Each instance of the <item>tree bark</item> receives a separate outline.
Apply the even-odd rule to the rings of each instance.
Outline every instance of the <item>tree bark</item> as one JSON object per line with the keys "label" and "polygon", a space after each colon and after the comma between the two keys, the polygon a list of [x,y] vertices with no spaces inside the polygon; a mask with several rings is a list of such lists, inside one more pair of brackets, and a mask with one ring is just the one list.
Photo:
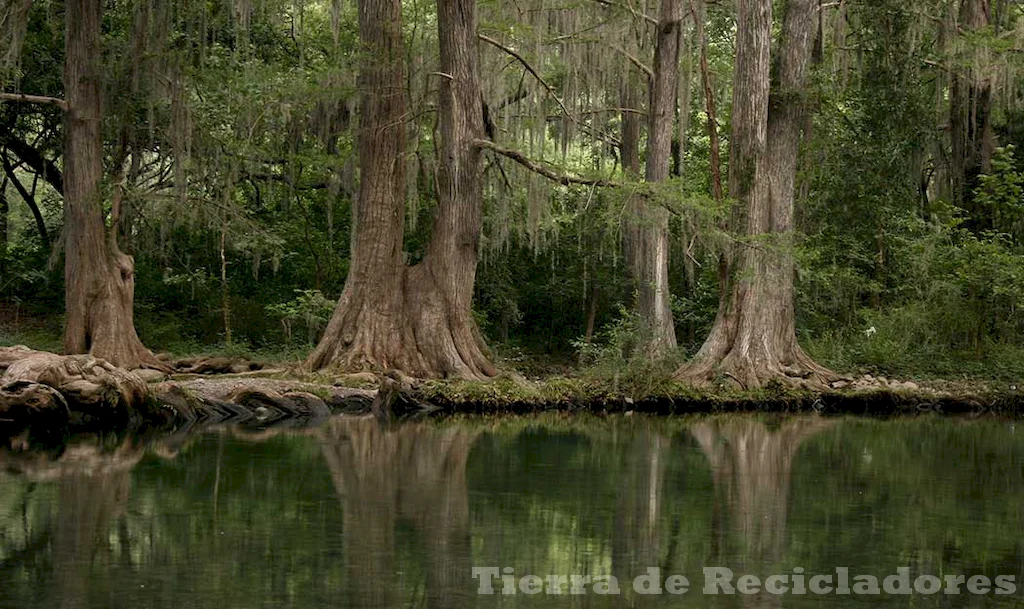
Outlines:
{"label": "tree bark", "polygon": [[[626,70],[627,76],[623,81],[620,96],[621,113],[620,142],[619,148],[622,168],[625,174],[632,179],[638,178],[640,174],[640,163],[639,146],[641,134],[641,123],[639,110],[641,105],[638,99],[638,92],[641,84],[634,69],[627,65]],[[635,47],[635,41],[631,36],[632,43]]]}
{"label": "tree bark", "polygon": [[[643,328],[645,343],[644,353],[650,357],[662,357],[677,346],[671,309],[668,280],[669,244],[669,212],[663,206],[651,203],[643,196],[632,196],[629,201],[628,222],[626,229],[626,254],[636,287],[638,311]],[[671,160],[671,148],[678,90],[679,52],[682,16],[682,0],[662,0],[657,36],[648,118],[647,160],[645,174],[646,181],[653,183],[668,180]]]}
{"label": "tree bark", "polygon": [[400,1],[375,2],[359,1],[359,32],[363,47],[358,86],[361,92],[357,149],[360,169],[359,189],[352,208],[353,234],[350,269],[342,295],[320,343],[310,356],[309,363],[313,370],[333,365],[343,369],[383,367],[409,368],[412,361],[404,346],[413,342],[405,323],[403,296],[404,265],[402,255],[405,180],[402,156],[406,148],[405,114],[406,104],[404,91],[394,85],[405,82],[405,60]]}
{"label": "tree bark", "polygon": [[729,182],[731,196],[736,200],[731,220],[734,230],[741,230],[745,238],[733,246],[726,259],[726,274],[718,314],[709,336],[693,360],[676,373],[681,379],[698,384],[709,382],[717,375],[727,376],[744,388],[756,388],[773,379],[799,383],[822,384],[834,375],[811,360],[800,348],[796,339],[793,287],[792,228],[795,169],[805,106],[804,99],[817,7],[817,0],[791,0],[787,1],[775,68],[776,82],[770,87],[772,10],[771,0],[739,0],[733,106],[733,128]]}
{"label": "tree bark", "polygon": [[706,7],[705,0],[697,0],[699,8],[695,13],[697,35],[700,47],[700,68],[707,120],[707,129],[710,146],[710,154],[709,163],[712,181],[712,194],[715,200],[720,202],[724,197],[721,175],[720,150],[715,97],[710,75],[707,56],[708,50],[708,42],[705,25]]}
{"label": "tree bark", "polygon": [[64,233],[65,243],[66,320],[63,349],[70,354],[89,353],[122,367],[162,366],[143,345],[136,333],[133,320],[134,277],[134,260],[119,250],[116,237],[116,221],[109,229],[105,226],[100,184],[103,174],[102,108],[100,71],[102,2],[98,0],[68,0],[65,5],[66,38],[65,91],[68,107],[65,117]]}
{"label": "tree bark", "polygon": [[8,233],[8,221],[9,205],[5,193],[7,182],[6,178],[0,181],[0,277],[6,276],[6,261],[9,240]]}
{"label": "tree bark", "polygon": [[360,6],[360,33],[368,54],[361,70],[362,104],[359,150],[362,175],[359,198],[354,208],[353,265],[343,293],[322,340],[307,362],[313,370],[330,366],[344,369],[395,368],[416,376],[482,378],[496,374],[471,310],[482,218],[481,149],[473,142],[484,137],[482,99],[477,70],[477,42],[475,0],[443,0],[438,3],[438,26],[440,50],[438,211],[426,254],[420,264],[406,269],[402,255],[404,214],[405,92],[393,83],[405,83],[405,57],[401,26],[401,1],[381,3],[363,2]]}
{"label": "tree bark", "polygon": [[[968,67],[963,71],[955,71],[952,80],[950,107],[950,119],[952,143],[952,156],[951,187],[955,203],[970,213],[969,225],[979,229],[991,227],[992,217],[985,218],[986,211],[978,208],[973,194],[978,185],[978,177],[988,171],[996,145],[996,138],[992,122],[992,81],[977,67]],[[987,27],[991,24],[990,0],[961,0],[959,18],[960,25],[967,35]]]}

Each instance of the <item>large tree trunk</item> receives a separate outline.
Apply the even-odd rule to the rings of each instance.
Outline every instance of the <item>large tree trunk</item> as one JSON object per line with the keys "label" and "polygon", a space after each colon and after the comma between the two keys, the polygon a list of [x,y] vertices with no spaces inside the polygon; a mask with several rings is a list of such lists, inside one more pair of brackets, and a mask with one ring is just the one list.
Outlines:
{"label": "large tree trunk", "polygon": [[315,369],[331,366],[343,369],[394,368],[416,376],[480,378],[496,374],[472,314],[471,305],[482,216],[482,194],[480,178],[480,151],[471,142],[483,136],[483,107],[477,72],[475,0],[448,0],[437,3],[440,50],[439,130],[440,134],[439,209],[425,258],[417,265],[406,269],[402,257],[404,205],[405,91],[394,83],[405,83],[405,57],[401,25],[401,1],[360,3],[360,34],[367,54],[359,76],[363,92],[359,146],[361,177],[359,197],[354,208],[352,267],[339,303],[321,341],[309,358],[308,365]]}
{"label": "large tree trunk", "polygon": [[357,150],[360,169],[359,191],[352,208],[353,234],[350,269],[343,293],[319,345],[309,358],[313,369],[334,365],[345,370],[379,366],[415,370],[420,365],[406,348],[414,342],[405,324],[403,289],[404,272],[403,245],[405,180],[403,156],[406,148],[406,100],[404,90],[395,84],[405,82],[405,50],[402,35],[401,1],[374,2],[365,0],[359,3],[359,26],[363,57],[358,84],[361,92]]}
{"label": "large tree trunk", "polygon": [[[638,310],[646,341],[645,354],[651,357],[663,356],[676,348],[676,342],[668,282],[669,214],[667,209],[640,196],[630,197],[626,238],[626,253],[637,291]],[[678,88],[678,71],[682,13],[682,0],[662,0],[659,20],[649,109],[647,161],[645,175],[647,182],[659,182],[668,179],[671,159],[671,146]]]}
{"label": "large tree trunk", "polygon": [[444,74],[439,91],[439,153],[438,190],[439,208],[427,253],[423,261],[409,271],[407,302],[414,320],[416,338],[432,368],[438,375],[477,378],[497,374],[472,314],[471,304],[477,266],[480,235],[483,218],[483,198],[481,176],[481,150],[473,142],[484,137],[482,93],[479,81],[476,0],[439,0],[437,4],[440,59],[440,69]]}
{"label": "large tree trunk", "polygon": [[159,367],[159,361],[143,346],[136,333],[133,320],[134,260],[119,250],[116,238],[116,221],[108,230],[105,224],[100,184],[103,174],[103,153],[100,61],[101,57],[101,24],[102,2],[98,0],[68,0],[65,4],[66,39],[65,92],[68,109],[65,117],[64,226],[65,249],[66,313],[64,348],[68,354],[89,353],[122,367],[132,368],[148,365]]}
{"label": "large tree trunk", "polygon": [[775,73],[777,78],[774,89],[770,86],[770,58],[772,11],[771,0],[739,0],[729,190],[737,202],[732,217],[733,228],[742,230],[747,240],[734,246],[727,259],[727,274],[715,323],[704,345],[693,359],[676,374],[683,379],[699,384],[708,382],[720,373],[746,388],[758,387],[772,379],[800,382],[823,383],[832,373],[814,363],[802,350],[796,341],[793,293],[792,228],[795,170],[801,129],[808,69],[817,7],[817,0],[791,0],[787,3]]}
{"label": "large tree trunk", "polygon": [[[981,68],[968,61],[968,67],[953,73],[950,107],[950,120],[952,144],[951,188],[955,203],[971,213],[970,224],[979,229],[991,227],[991,218],[984,217],[985,211],[976,207],[973,193],[977,186],[979,176],[990,169],[990,164],[996,145],[996,139],[992,123],[992,84]],[[989,0],[961,0],[959,17],[960,25],[967,35],[989,26],[991,22]]]}

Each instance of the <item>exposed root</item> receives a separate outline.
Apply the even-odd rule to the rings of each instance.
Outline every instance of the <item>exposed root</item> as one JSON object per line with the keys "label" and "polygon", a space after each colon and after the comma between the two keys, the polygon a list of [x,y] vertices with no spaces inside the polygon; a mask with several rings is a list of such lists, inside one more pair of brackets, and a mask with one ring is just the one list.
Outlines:
{"label": "exposed root", "polygon": [[761,350],[757,355],[752,354],[750,349],[741,349],[735,346],[719,358],[699,354],[690,362],[682,366],[674,375],[677,380],[698,387],[702,387],[724,379],[743,390],[757,389],[773,383],[777,383],[796,388],[825,391],[830,389],[830,383],[840,378],[838,374],[816,363],[798,345],[793,345],[786,357],[773,357]]}
{"label": "exposed root", "polygon": [[395,371],[417,378],[460,378],[470,380],[485,380],[497,374],[486,345],[468,309],[464,311],[446,299],[428,271],[421,265],[406,269],[401,301],[389,303],[370,302],[358,293],[359,286],[352,289],[355,294],[343,294],[320,343],[305,363],[312,370],[328,369],[336,372]]}
{"label": "exposed root", "polygon": [[241,374],[261,370],[265,367],[262,363],[250,361],[243,358],[231,357],[208,357],[206,358],[194,358],[177,360],[169,365],[171,369],[179,373],[207,375],[216,374]]}
{"label": "exposed root", "polygon": [[1,393],[0,406],[6,409],[18,406],[31,409],[63,407],[72,411],[90,411],[99,407],[130,409],[142,405],[147,397],[146,383],[134,373],[118,368],[106,361],[87,355],[62,356],[46,352],[35,351],[20,347],[0,348]]}

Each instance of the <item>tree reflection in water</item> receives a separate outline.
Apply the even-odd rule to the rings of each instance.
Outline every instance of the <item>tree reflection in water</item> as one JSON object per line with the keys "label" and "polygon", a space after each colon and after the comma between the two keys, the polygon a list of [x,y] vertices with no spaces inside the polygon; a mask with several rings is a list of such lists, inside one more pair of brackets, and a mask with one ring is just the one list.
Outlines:
{"label": "tree reflection in water", "polygon": [[104,447],[98,437],[86,437],[67,447],[55,460],[44,453],[0,451],[0,461],[8,472],[16,472],[32,483],[51,482],[57,485],[56,526],[44,528],[43,535],[52,537],[53,596],[48,605],[71,609],[88,606],[94,563],[109,564],[112,559],[108,538],[111,524],[122,517],[128,501],[132,470],[145,452],[131,441],[126,440],[114,450]]}
{"label": "tree reflection in water", "polygon": [[[788,420],[773,428],[756,419],[738,418],[696,423],[690,428],[690,432],[710,462],[716,495],[712,518],[711,534],[712,538],[710,564],[731,568],[736,574],[751,573],[762,579],[778,571],[786,551],[788,511],[792,468],[794,457],[805,440],[831,426],[831,421],[815,417]],[[743,596],[745,607],[782,607],[782,597],[765,593],[762,586],[761,594]]]}
{"label": "tree reflection in water", "polygon": [[410,602],[395,595],[406,586],[398,586],[396,527],[401,523],[411,525],[427,551],[425,594],[426,607],[448,608],[465,606],[469,603],[471,559],[466,463],[477,433],[460,427],[438,427],[426,424],[381,425],[372,417],[344,417],[331,420],[317,433],[337,492],[344,506],[345,553],[348,576],[348,606],[374,608],[398,606]]}
{"label": "tree reflection in water", "polygon": [[[80,437],[52,450],[13,440],[0,450],[0,608],[239,607],[575,607],[671,606],[714,607],[814,606],[821,598],[768,595],[702,596],[702,566],[723,566],[763,578],[802,566],[810,573],[826,573],[841,563],[881,576],[912,555],[911,568],[920,573],[1023,573],[1019,538],[1005,532],[1021,530],[1024,448],[1011,426],[999,421],[914,420],[900,423],[850,420],[727,418],[648,420],[639,418],[470,420],[381,426],[371,418],[341,417],[315,429],[276,432],[218,428],[205,435],[157,438],[146,444],[118,437]],[[617,575],[621,594],[477,596],[472,566],[514,567],[516,575]],[[688,576],[691,589],[684,597],[636,594],[631,583],[649,567]],[[920,606],[921,597],[871,600],[889,607]],[[829,596],[837,607],[852,607],[864,598]],[[1005,599],[986,597],[975,600],[990,607]]]}

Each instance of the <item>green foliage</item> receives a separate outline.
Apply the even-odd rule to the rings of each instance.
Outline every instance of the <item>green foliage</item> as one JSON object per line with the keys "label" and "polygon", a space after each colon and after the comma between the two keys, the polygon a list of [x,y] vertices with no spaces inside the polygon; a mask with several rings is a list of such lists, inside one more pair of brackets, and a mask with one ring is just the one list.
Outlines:
{"label": "green foliage", "polygon": [[635,310],[620,304],[617,316],[592,338],[581,337],[574,340],[572,344],[577,353],[583,376],[608,382],[614,390],[635,398],[657,394],[671,383],[671,376],[681,362],[680,355],[676,353],[660,358],[652,358],[642,351],[642,346],[649,343],[648,333]]}
{"label": "green foliage", "polygon": [[287,343],[291,344],[293,340],[293,326],[297,323],[303,325],[306,331],[305,337],[309,345],[315,345],[318,336],[329,320],[335,306],[335,302],[327,298],[318,290],[295,290],[296,297],[289,301],[266,306],[266,312],[281,321]]}
{"label": "green foliage", "polygon": [[[1024,317],[1018,305],[1024,297],[1024,257],[1007,235],[991,232],[977,234],[963,227],[963,219],[955,210],[938,208],[934,220],[924,221],[911,214],[892,224],[895,233],[889,235],[888,266],[889,282],[871,282],[833,260],[819,266],[823,253],[812,252],[804,258],[809,265],[804,288],[824,291],[824,286],[832,286],[850,322],[828,324],[828,319],[839,320],[832,302],[802,298],[820,331],[809,347],[813,353],[839,369],[864,369],[891,374],[943,375],[978,374],[985,370],[1000,375],[1024,373],[1024,365],[1007,365],[1006,356],[1016,359],[1024,352]],[[874,298],[886,303],[883,307],[870,306]]]}
{"label": "green foliage", "polygon": [[975,193],[975,203],[992,220],[992,228],[1010,235],[1016,243],[1020,244],[1024,235],[1024,172],[1019,171],[1013,144],[996,149],[992,159],[990,173],[979,176],[979,183]]}

